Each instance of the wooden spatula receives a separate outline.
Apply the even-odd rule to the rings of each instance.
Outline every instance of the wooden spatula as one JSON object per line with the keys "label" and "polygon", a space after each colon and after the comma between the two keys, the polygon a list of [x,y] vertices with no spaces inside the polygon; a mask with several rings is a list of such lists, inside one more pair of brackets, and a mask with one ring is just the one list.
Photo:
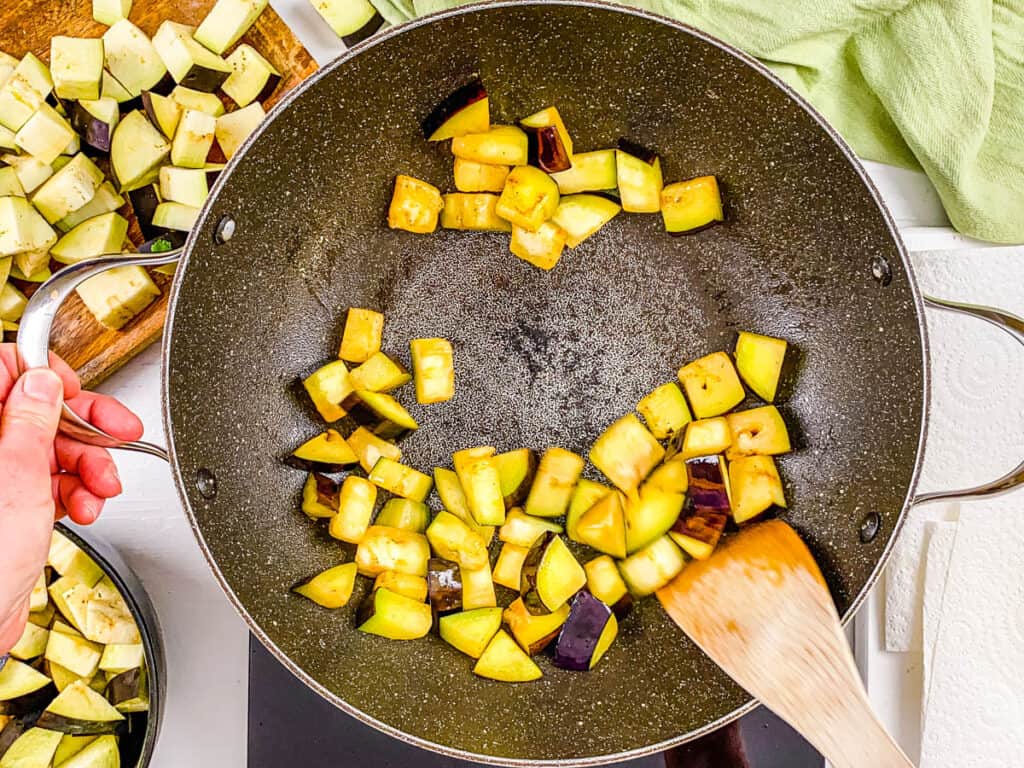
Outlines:
{"label": "wooden spatula", "polygon": [[872,712],[824,578],[806,545],[788,524],[775,520],[753,525],[722,543],[709,560],[690,563],[680,576],[657,593],[669,616],[734,680],[799,732],[837,768],[914,768]]}

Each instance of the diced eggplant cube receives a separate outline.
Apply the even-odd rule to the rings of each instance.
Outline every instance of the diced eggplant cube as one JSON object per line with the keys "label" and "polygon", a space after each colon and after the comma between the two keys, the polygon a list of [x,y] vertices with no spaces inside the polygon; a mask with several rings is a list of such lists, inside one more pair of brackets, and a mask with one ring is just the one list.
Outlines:
{"label": "diced eggplant cube", "polygon": [[615,150],[598,150],[590,152],[573,154],[571,168],[551,175],[558,185],[560,194],[564,196],[584,192],[614,190],[617,186]]}
{"label": "diced eggplant cube", "polygon": [[535,615],[528,610],[522,598],[516,598],[503,613],[503,619],[516,641],[525,652],[532,656],[540,652],[557,637],[560,628],[568,618],[570,607],[568,602],[554,611],[541,615]]}
{"label": "diced eggplant cube", "polygon": [[121,253],[127,236],[128,220],[114,212],[109,212],[86,220],[64,235],[60,239],[51,249],[50,254],[53,259],[64,264],[73,264],[83,260],[109,254]]}
{"label": "diced eggplant cube", "polygon": [[307,441],[294,451],[287,461],[290,465],[305,471],[312,471],[333,473],[343,471],[345,467],[358,462],[358,457],[343,436],[335,430],[329,429]]}
{"label": "diced eggplant cube", "polygon": [[540,669],[508,634],[500,629],[483,652],[473,670],[474,674],[486,678],[506,682],[527,682],[539,679],[543,676]]}
{"label": "diced eggplant cube", "polygon": [[90,39],[56,36],[51,39],[50,58],[50,69],[56,95],[61,99],[74,100],[94,100],[100,98],[102,77],[104,64],[104,44],[101,38]]}
{"label": "diced eggplant cube", "polygon": [[584,564],[584,569],[587,575],[587,590],[605,604],[610,606],[617,617],[621,619],[631,610],[633,603],[632,597],[629,592],[613,559],[607,555],[602,555]]}
{"label": "diced eggplant cube", "polygon": [[671,494],[685,494],[688,489],[688,477],[683,455],[676,455],[664,462],[650,474],[641,489],[651,489]]}
{"label": "diced eggplant cube", "polygon": [[381,351],[376,351],[366,361],[350,371],[350,381],[357,390],[366,390],[374,392],[388,392],[402,386],[412,380],[412,375],[404,366]]}
{"label": "diced eggplant cube", "polygon": [[751,455],[777,455],[787,453],[792,449],[786,423],[774,404],[727,414],[725,418],[731,435],[731,444],[726,452],[727,456],[730,460]]}
{"label": "diced eggplant cube", "polygon": [[525,166],[528,161],[528,140],[525,132],[516,126],[498,125],[485,132],[464,134],[454,138],[452,144],[452,153],[457,157],[480,163],[508,166]]}
{"label": "diced eggplant cube", "polygon": [[152,124],[158,128],[169,140],[173,139],[182,115],[184,108],[179,102],[168,96],[146,91],[141,96],[144,110],[146,115]]}
{"label": "diced eggplant cube", "polygon": [[550,270],[556,266],[566,245],[567,233],[555,223],[548,221],[541,224],[535,233],[518,226],[513,226],[510,244],[510,249],[513,254],[530,264],[544,270]]}
{"label": "diced eggplant cube", "polygon": [[216,94],[203,92],[178,85],[170,94],[170,97],[184,109],[190,109],[208,114],[214,117],[219,117],[225,114],[224,104]]}
{"label": "diced eggplant cube", "polygon": [[160,196],[164,201],[177,203],[198,209],[204,204],[209,195],[207,176],[205,169],[180,168],[173,166],[164,166],[159,171]]}
{"label": "diced eggplant cube", "polygon": [[499,553],[493,572],[493,582],[518,592],[521,584],[521,568],[530,549],[505,542]]}
{"label": "diced eggplant cube", "polygon": [[27,53],[0,88],[0,125],[14,132],[19,131],[32,115],[41,107],[53,88],[53,81],[48,67],[32,53]]}
{"label": "diced eggplant cube", "polygon": [[32,155],[43,163],[53,163],[73,139],[75,135],[70,125],[51,107],[45,102],[25,123],[15,136],[15,142],[20,149]]}
{"label": "diced eggplant cube", "polygon": [[349,362],[360,363],[366,362],[369,358],[381,349],[384,320],[383,314],[369,309],[353,307],[348,310],[339,353],[340,358]]}
{"label": "diced eggplant cube", "polygon": [[626,524],[621,493],[612,493],[605,496],[582,515],[576,525],[576,535],[579,541],[598,551],[620,559],[627,556],[626,539]]}
{"label": "diced eggplant cube", "polygon": [[521,508],[515,507],[510,509],[504,523],[499,530],[499,539],[504,542],[529,549],[542,537],[549,532],[557,534],[562,533],[563,529],[561,525],[550,519],[527,515]]}
{"label": "diced eggplant cube", "polygon": [[528,160],[530,164],[547,173],[554,173],[567,170],[571,167],[571,155],[565,146],[557,128],[553,126],[539,127],[528,127],[524,125],[528,140]]}
{"label": "diced eggplant cube", "polygon": [[263,102],[271,96],[281,79],[280,73],[254,48],[246,43],[238,46],[226,60],[233,71],[220,88],[240,107],[245,107],[255,101]]}
{"label": "diced eggplant cube", "polygon": [[[126,713],[148,711],[149,707],[148,684],[146,671],[142,666],[121,673],[110,679],[106,686],[106,695],[108,700],[119,712]],[[117,753],[116,740],[113,745],[115,755]],[[114,737],[108,736],[103,738],[111,739]]]}
{"label": "diced eggplant cube", "polygon": [[523,448],[496,455],[495,460],[500,478],[502,492],[506,508],[510,510],[521,504],[526,500],[536,472],[537,464],[536,454],[531,449]]}
{"label": "diced eggplant cube", "polygon": [[428,141],[440,141],[470,134],[484,134],[490,129],[489,102],[486,90],[479,79],[475,79],[448,95],[422,123],[422,130]]}
{"label": "diced eggplant cube", "polygon": [[113,330],[119,330],[156,300],[161,294],[159,287],[155,284],[144,268],[137,266],[125,266],[115,268],[91,278],[77,287],[76,292],[99,323]]}
{"label": "diced eggplant cube", "polygon": [[5,331],[9,330],[7,323],[15,324],[20,320],[28,301],[26,296],[15,286],[8,282],[0,286],[0,321],[3,321]]}
{"label": "diced eggplant cube", "polygon": [[733,440],[728,421],[724,416],[691,421],[687,426],[682,445],[681,455],[683,459],[705,456],[722,453],[732,444]]}
{"label": "diced eggplant cube", "polygon": [[694,559],[705,560],[711,556],[724,530],[728,517],[727,513],[706,509],[701,509],[689,504],[675,524],[669,534],[675,543]]}
{"label": "diced eggplant cube", "polygon": [[444,206],[444,201],[439,190],[427,182],[406,175],[397,175],[388,214],[388,226],[392,229],[399,229],[419,234],[428,234],[436,230],[440,213]]}
{"label": "diced eggplant cube", "polygon": [[511,223],[530,232],[537,232],[543,223],[550,219],[558,207],[559,197],[557,185],[546,173],[530,166],[523,165],[512,168],[495,208],[497,214]]}
{"label": "diced eggplant cube", "polygon": [[645,484],[641,489],[639,497],[624,500],[624,512],[626,531],[626,553],[632,553],[638,551],[668,532],[678,519],[685,503],[685,496],[680,493],[667,493]]}
{"label": "diced eggplant cube", "polygon": [[473,569],[462,567],[461,572],[463,584],[463,610],[469,610],[497,606],[497,602],[494,587],[493,577],[489,561],[485,561],[481,568]]}
{"label": "diced eggplant cube", "polygon": [[695,417],[701,419],[716,416],[728,411],[740,403],[745,398],[745,392],[730,358],[725,352],[716,352],[694,361],[681,368],[678,374]]}
{"label": "diced eggplant cube", "polygon": [[387,457],[397,461],[401,459],[402,453],[400,448],[394,444],[377,436],[364,427],[359,427],[346,439],[349,445],[359,458],[359,463],[363,470],[369,473],[381,457]]}
{"label": "diced eggplant cube", "polygon": [[427,404],[448,401],[454,396],[455,379],[452,344],[445,338],[423,338],[410,341],[410,350],[415,378],[417,402]]}
{"label": "diced eggplant cube", "polygon": [[336,514],[340,503],[340,486],[330,478],[311,471],[304,485],[301,506],[302,512],[312,519],[331,518]]}
{"label": "diced eggplant cube", "polygon": [[104,173],[88,157],[80,153],[52,176],[33,194],[32,203],[48,222],[52,224],[85,205],[91,200],[104,180]]}
{"label": "diced eggplant cube", "polygon": [[605,197],[588,194],[576,194],[560,199],[559,204],[551,220],[566,232],[566,243],[570,248],[574,248],[594,234],[618,214],[622,210],[618,203]]}
{"label": "diced eggplant cube", "polygon": [[13,169],[24,192],[30,194],[54,174],[52,166],[28,155],[4,154],[0,159]]}
{"label": "diced eggplant cube", "polygon": [[631,494],[664,457],[664,449],[634,414],[628,414],[611,425],[595,442],[590,452],[591,461],[614,485],[627,494]]}
{"label": "diced eggplant cube", "polygon": [[582,457],[570,451],[555,446],[546,450],[541,459],[525,505],[526,514],[538,517],[560,517],[566,513],[576,484],[580,477],[585,463]]}
{"label": "diced eggplant cube", "polygon": [[774,506],[786,508],[786,501],[783,486],[772,456],[756,455],[734,459],[729,466],[729,479],[731,492],[732,514],[734,521],[739,524],[749,521]]}
{"label": "diced eggplant cube", "polygon": [[684,397],[678,385],[672,382],[658,387],[639,401],[637,409],[644,418],[652,435],[659,440],[671,438],[682,430],[692,419]]}
{"label": "diced eggplant cube", "polygon": [[384,571],[374,578],[373,590],[383,588],[410,598],[422,603],[428,599],[428,586],[426,578],[394,571]]}
{"label": "diced eggplant cube", "polygon": [[257,20],[268,4],[268,0],[218,0],[195,31],[194,39],[214,53],[222,54],[243,36]]}
{"label": "diced eggplant cube", "polygon": [[446,229],[482,231],[512,232],[512,224],[497,215],[496,210],[499,195],[487,193],[450,193],[443,195],[444,207],[440,219],[441,226]]}
{"label": "diced eggplant cube", "polygon": [[616,618],[611,608],[584,588],[578,592],[572,601],[569,616],[562,627],[554,648],[553,662],[556,667],[576,671],[588,671],[596,665],[608,649],[617,635],[618,628]]}
{"label": "diced eggplant cube", "polygon": [[330,424],[346,416],[347,411],[342,405],[354,392],[349,377],[348,369],[343,361],[339,360],[328,364],[317,370],[303,381],[303,385],[321,416]]}
{"label": "diced eggplant cube", "polygon": [[700,511],[709,511],[729,515],[731,508],[729,493],[729,479],[724,458],[718,456],[707,456],[686,460],[689,481],[688,496],[688,506]]}
{"label": "diced eggplant cube", "polygon": [[741,378],[762,400],[771,403],[775,398],[787,350],[787,342],[781,339],[744,331],[739,333],[735,350],[736,368]]}
{"label": "diced eggplant cube", "polygon": [[[24,197],[0,197],[0,261],[6,257],[12,257],[15,264],[26,274],[31,274],[48,263],[48,249],[53,246],[57,239],[56,234],[47,222]],[[18,318],[3,317],[3,319],[17,320]]]}
{"label": "diced eggplant cube", "polygon": [[341,486],[337,512],[331,519],[329,526],[329,533],[333,538],[355,544],[359,544],[365,536],[372,519],[377,496],[377,485],[354,475],[348,475]]}
{"label": "diced eggplant cube", "polygon": [[128,18],[133,4],[133,0],[92,0],[92,15],[94,20],[103,25],[111,26],[121,20]]}
{"label": "diced eggplant cube", "polygon": [[353,46],[369,37],[384,24],[384,20],[368,0],[312,0],[312,5],[347,47]]}
{"label": "diced eggplant cube", "polygon": [[659,538],[646,547],[638,551],[619,563],[620,572],[631,593],[638,598],[651,594],[666,585],[682,571],[686,564],[686,559],[679,547],[667,535]]}
{"label": "diced eggplant cube", "polygon": [[75,103],[71,109],[71,124],[81,137],[87,149],[103,153],[110,153],[113,134],[120,120],[120,109],[117,102],[110,98],[102,98],[95,100],[83,100]]}
{"label": "diced eggplant cube", "polygon": [[648,151],[627,142],[620,142],[620,148],[616,150],[616,171],[619,194],[623,210],[628,212],[657,213],[661,210],[661,196],[663,184],[660,159]]}
{"label": "diced eggplant cube", "polygon": [[460,192],[489,192],[500,193],[504,187],[508,175],[511,169],[509,166],[483,164],[457,157],[454,160],[453,172],[455,187]]}
{"label": "diced eggplant cube", "polygon": [[506,512],[501,488],[500,477],[493,455],[471,457],[464,461],[459,461],[453,456],[458,477],[465,494],[473,518],[480,526],[501,525],[505,520]]}
{"label": "diced eggplant cube", "polygon": [[714,223],[724,221],[724,216],[719,187],[715,176],[705,176],[664,186],[661,193],[661,211],[666,231],[675,234],[698,231]]}
{"label": "diced eggplant cube", "polygon": [[13,167],[6,166],[0,168],[0,197],[15,196],[25,198],[26,194],[21,184],[16,171]]}
{"label": "diced eggplant cube", "polygon": [[568,538],[575,541],[579,541],[576,532],[576,525],[583,514],[612,490],[600,483],[581,477],[574,489],[566,515],[566,521],[565,528]]}
{"label": "diced eggplant cube", "polygon": [[586,582],[585,572],[561,538],[556,534],[549,532],[536,542],[528,554],[522,568],[520,589],[524,603],[531,614],[540,615],[556,610],[568,601]]}
{"label": "diced eggplant cube", "polygon": [[100,694],[90,688],[85,680],[80,679],[70,684],[53,699],[40,716],[37,722],[37,727],[72,735],[85,735],[113,733],[125,719],[124,715],[118,711]]}
{"label": "diced eggplant cube", "polygon": [[181,118],[172,143],[171,162],[177,167],[200,169],[204,166],[215,137],[217,119],[205,113],[186,108]]}
{"label": "diced eggplant cube", "polygon": [[425,532],[429,522],[429,510],[423,502],[405,498],[392,498],[387,501],[377,516],[375,524],[421,533]]}
{"label": "diced eggplant cube", "polygon": [[395,640],[411,640],[423,637],[430,631],[433,619],[430,606],[384,588],[374,590],[366,596],[358,611],[357,622],[360,631]]}
{"label": "diced eggplant cube", "polygon": [[500,629],[502,621],[502,609],[497,607],[483,607],[442,616],[438,621],[441,638],[452,646],[475,659],[482,655],[490,641]]}
{"label": "diced eggplant cube", "polygon": [[150,184],[157,180],[159,167],[171,152],[171,145],[146,117],[141,111],[133,111],[123,117],[114,132],[111,144],[111,167],[120,192],[128,192]]}
{"label": "diced eggplant cube", "polygon": [[[531,129],[550,128],[554,129],[567,160],[571,161],[573,157],[573,142],[556,107],[552,106],[535,113],[521,120],[520,124],[525,128]],[[540,165],[542,169],[554,171],[564,169],[547,169]]]}
{"label": "diced eggplant cube", "polygon": [[257,129],[262,122],[266,114],[261,104],[254,102],[246,107],[218,117],[216,123],[216,139],[226,158],[230,160],[239,150],[245,142]]}
{"label": "diced eggplant cube", "polygon": [[469,503],[458,477],[454,471],[439,467],[434,469],[434,483],[443,508],[458,518],[470,528],[487,545],[493,540],[495,530],[493,526],[481,525],[477,523],[469,507]]}
{"label": "diced eggplant cube", "polygon": [[150,38],[129,20],[121,19],[112,24],[103,35],[105,62],[106,69],[132,98],[137,97],[144,91],[163,88],[162,82],[167,74],[166,66]]}
{"label": "diced eggplant cube", "polygon": [[114,212],[125,204],[125,199],[117,193],[112,183],[106,180],[97,190],[93,198],[86,205],[71,213],[56,223],[56,228],[61,232],[68,232],[83,222],[95,217],[108,213]]}
{"label": "diced eggplant cube", "polygon": [[463,584],[459,563],[439,557],[433,557],[429,559],[427,575],[428,597],[431,607],[436,614],[442,615],[449,612],[461,610],[463,601]]}
{"label": "diced eggplant cube", "polygon": [[430,555],[430,545],[425,535],[405,530],[376,525],[372,525],[367,530],[357,548],[355,560],[361,575],[375,577],[386,570],[392,570],[426,577]]}
{"label": "diced eggplant cube", "polygon": [[457,563],[471,570],[482,568],[488,563],[488,556],[487,542],[464,521],[449,511],[442,509],[426,529],[426,536],[434,550],[439,556]]}
{"label": "diced eggplant cube", "polygon": [[152,43],[170,74],[179,85],[205,92],[215,92],[232,73],[232,68],[218,55],[212,52],[196,41],[193,36],[195,28],[190,26],[169,21],[162,22],[153,38]]}
{"label": "diced eggplant cube", "polygon": [[365,390],[356,390],[357,400],[348,407],[348,413],[357,423],[370,429],[373,433],[386,440],[399,440],[418,427],[418,423],[398,401],[388,394],[372,392]]}
{"label": "diced eggplant cube", "polygon": [[31,622],[27,622],[20,638],[10,650],[10,656],[13,658],[28,661],[36,658],[44,654],[47,646],[49,633],[47,629],[37,626]]}
{"label": "diced eggplant cube", "polygon": [[397,496],[419,502],[423,502],[429,494],[433,484],[432,477],[386,457],[382,457],[376,463],[368,478],[371,483]]}
{"label": "diced eggplant cube", "polygon": [[200,208],[190,206],[175,202],[163,202],[158,205],[153,217],[151,224],[158,229],[173,230],[187,232],[193,228],[201,212]]}

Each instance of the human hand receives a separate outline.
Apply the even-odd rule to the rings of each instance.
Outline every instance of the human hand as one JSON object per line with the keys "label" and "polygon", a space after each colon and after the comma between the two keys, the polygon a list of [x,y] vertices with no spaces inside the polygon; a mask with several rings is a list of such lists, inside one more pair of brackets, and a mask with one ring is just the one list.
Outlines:
{"label": "human hand", "polygon": [[66,516],[78,524],[91,524],[98,516],[105,500],[121,493],[121,485],[114,462],[106,450],[77,442],[57,432],[62,402],[66,402],[77,414],[118,439],[137,440],[144,432],[137,417],[112,398],[83,391],[73,370],[54,355],[50,357],[51,369],[34,369],[20,376],[15,344],[0,344],[0,565],[0,656],[18,641],[27,619],[29,595],[46,561],[54,521]]}

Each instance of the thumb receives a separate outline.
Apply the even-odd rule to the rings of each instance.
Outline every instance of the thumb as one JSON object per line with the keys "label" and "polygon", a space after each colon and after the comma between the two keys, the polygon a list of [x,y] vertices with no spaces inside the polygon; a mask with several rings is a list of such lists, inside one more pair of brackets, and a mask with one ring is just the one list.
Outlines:
{"label": "thumb", "polygon": [[49,460],[60,417],[63,394],[63,385],[58,375],[48,368],[28,370],[17,382],[8,397],[0,419],[0,463],[8,459],[18,461],[26,470],[35,471],[35,467],[44,467],[49,475]]}

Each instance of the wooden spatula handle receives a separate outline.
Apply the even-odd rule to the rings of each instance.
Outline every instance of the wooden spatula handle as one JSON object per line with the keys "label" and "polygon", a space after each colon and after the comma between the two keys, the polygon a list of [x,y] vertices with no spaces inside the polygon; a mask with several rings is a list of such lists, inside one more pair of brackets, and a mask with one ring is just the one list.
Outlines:
{"label": "wooden spatula handle", "polygon": [[777,520],[752,526],[727,542],[707,561],[691,563],[677,579],[657,593],[668,614],[704,651],[738,683],[796,729],[837,768],[914,768],[910,761],[874,716],[827,586],[809,550],[789,525]]}

